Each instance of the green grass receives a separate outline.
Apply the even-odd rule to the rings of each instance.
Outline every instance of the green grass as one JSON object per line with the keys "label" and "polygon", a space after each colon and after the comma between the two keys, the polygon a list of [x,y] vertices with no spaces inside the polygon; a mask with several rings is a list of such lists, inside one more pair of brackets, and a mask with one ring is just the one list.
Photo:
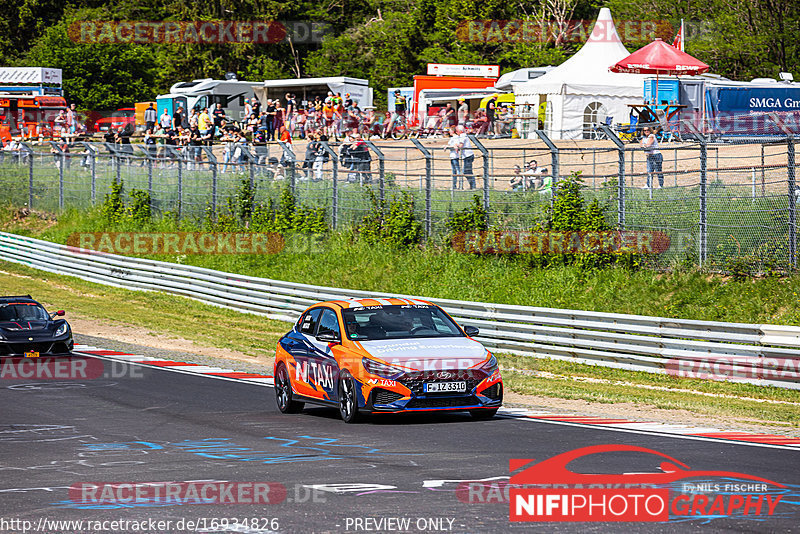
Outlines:
{"label": "green grass", "polygon": [[[295,282],[408,295],[499,303],[716,321],[800,325],[800,275],[735,279],[692,269],[662,273],[646,269],[635,271],[618,268],[588,271],[573,267],[531,268],[524,257],[475,256],[457,253],[446,247],[430,246],[424,249],[399,250],[388,247],[369,246],[354,239],[347,233],[329,235],[320,249],[309,253],[283,253],[272,255],[216,255],[160,256],[156,258],[224,271]],[[10,222],[11,209],[0,210],[0,222],[7,230],[63,243],[73,232],[91,232],[105,230],[131,231],[139,229],[127,223],[108,228],[95,210],[84,212],[72,210],[62,214],[55,225],[30,217],[20,222]],[[175,224],[163,219],[150,228],[155,231],[175,231]],[[180,228],[190,230],[200,228],[184,222]]]}

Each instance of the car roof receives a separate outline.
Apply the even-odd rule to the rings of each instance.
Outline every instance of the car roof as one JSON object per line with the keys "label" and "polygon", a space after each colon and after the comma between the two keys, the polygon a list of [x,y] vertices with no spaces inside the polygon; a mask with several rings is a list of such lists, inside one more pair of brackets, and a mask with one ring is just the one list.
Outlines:
{"label": "car roof", "polygon": [[346,309],[359,307],[370,306],[405,305],[433,305],[433,303],[421,299],[417,299],[393,297],[388,297],[384,298],[369,298],[351,299],[333,300],[320,303],[318,304],[334,304]]}
{"label": "car roof", "polygon": [[6,304],[14,302],[19,302],[40,304],[29,295],[18,295],[16,296],[0,296],[0,304]]}

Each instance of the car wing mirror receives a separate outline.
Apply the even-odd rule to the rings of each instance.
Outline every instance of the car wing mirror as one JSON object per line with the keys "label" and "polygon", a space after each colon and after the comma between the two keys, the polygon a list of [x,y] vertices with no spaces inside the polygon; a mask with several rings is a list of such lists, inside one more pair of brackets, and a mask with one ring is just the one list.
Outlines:
{"label": "car wing mirror", "polygon": [[318,341],[330,343],[340,343],[340,337],[333,333],[326,332],[324,333],[320,333],[315,337]]}
{"label": "car wing mirror", "polygon": [[475,336],[479,334],[479,328],[472,326],[465,326],[464,329],[465,334],[470,337]]}
{"label": "car wing mirror", "polygon": [[51,315],[61,317],[65,315],[65,311],[63,310],[58,310]]}

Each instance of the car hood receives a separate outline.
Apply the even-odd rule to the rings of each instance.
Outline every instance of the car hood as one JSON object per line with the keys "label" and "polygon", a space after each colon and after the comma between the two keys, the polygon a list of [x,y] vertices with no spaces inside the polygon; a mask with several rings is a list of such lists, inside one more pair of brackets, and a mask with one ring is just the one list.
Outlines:
{"label": "car hood", "polygon": [[391,364],[421,370],[448,369],[468,369],[487,359],[487,350],[478,342],[466,337],[445,337],[443,338],[428,338],[363,341],[359,343],[369,355]]}
{"label": "car hood", "polygon": [[50,321],[39,320],[29,321],[19,320],[21,321],[0,321],[0,329],[1,329],[7,332],[28,331],[34,331],[47,329],[50,324]]}

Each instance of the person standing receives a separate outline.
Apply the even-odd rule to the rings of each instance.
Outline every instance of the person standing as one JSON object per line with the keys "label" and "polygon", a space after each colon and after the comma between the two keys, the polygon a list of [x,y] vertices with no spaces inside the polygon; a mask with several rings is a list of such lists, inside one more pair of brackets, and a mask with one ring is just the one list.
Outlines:
{"label": "person standing", "polygon": [[143,117],[146,127],[146,131],[150,131],[151,133],[155,131],[155,126],[157,119],[157,113],[152,102],[151,101],[148,108],[144,112],[144,117]]}
{"label": "person standing", "polygon": [[472,149],[472,144],[466,134],[466,129],[462,126],[457,126],[456,129],[459,149],[462,157],[462,171],[467,180],[470,185],[470,189],[475,189],[475,178],[473,174],[474,152]]}
{"label": "person standing", "polygon": [[72,135],[76,134],[77,128],[77,117],[76,104],[71,102],[69,109],[67,111],[67,125],[68,133]]}
{"label": "person standing", "polygon": [[488,121],[487,135],[490,132],[494,132],[496,118],[497,104],[498,94],[494,94],[487,103],[486,108],[486,114]]}
{"label": "person standing", "polygon": [[469,112],[469,107],[464,98],[458,99],[457,120],[457,125],[466,126],[467,119]]}
{"label": "person standing", "polygon": [[265,111],[267,119],[266,125],[267,129],[266,134],[267,141],[275,141],[275,119],[277,110],[271,99],[266,99]]}
{"label": "person standing", "polygon": [[658,149],[659,145],[655,135],[651,128],[647,126],[643,128],[643,136],[640,143],[646,154],[647,174],[647,189],[652,188],[652,179],[654,174],[658,174],[659,188],[663,188],[664,182],[662,169],[663,163],[663,156]]}
{"label": "person standing", "polygon": [[160,125],[162,129],[167,130],[171,129],[172,124],[172,120],[169,113],[168,109],[165,108],[163,113],[160,119]]}
{"label": "person standing", "polygon": [[[457,133],[453,133],[444,149],[449,151],[453,185],[453,189],[458,189],[458,178],[461,173],[460,164],[460,138]],[[457,132],[458,127],[456,129]]]}

